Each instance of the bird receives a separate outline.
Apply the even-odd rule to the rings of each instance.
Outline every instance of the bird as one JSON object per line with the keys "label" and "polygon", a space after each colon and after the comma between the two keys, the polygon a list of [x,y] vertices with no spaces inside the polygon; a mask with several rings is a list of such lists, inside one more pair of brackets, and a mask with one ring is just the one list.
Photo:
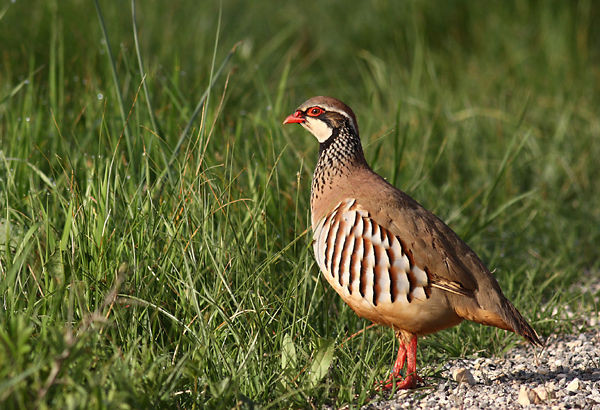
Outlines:
{"label": "bird", "polygon": [[[398,353],[389,378],[377,385],[381,388],[412,389],[422,380],[416,372],[417,338],[457,325],[464,319],[514,332],[522,336],[533,345],[542,346],[540,338],[511,302],[504,295],[497,281],[475,252],[444,222],[404,192],[396,188],[371,169],[364,156],[356,116],[350,107],[334,97],[318,96],[306,100],[282,124],[300,124],[319,141],[319,154],[312,181],[310,204],[314,255],[321,272],[329,284],[358,315],[375,323],[392,328],[399,343]],[[400,374],[406,362],[405,377]]]}

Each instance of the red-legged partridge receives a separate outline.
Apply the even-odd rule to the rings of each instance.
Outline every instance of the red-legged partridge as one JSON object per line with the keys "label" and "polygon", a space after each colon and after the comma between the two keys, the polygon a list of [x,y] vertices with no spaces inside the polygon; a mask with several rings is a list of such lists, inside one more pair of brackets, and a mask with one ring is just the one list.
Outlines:
{"label": "red-legged partridge", "polygon": [[[355,115],[347,105],[334,98],[319,96],[308,100],[284,120],[284,124],[298,123],[312,133],[320,143],[319,156],[312,183],[311,210],[315,258],[325,278],[342,298],[359,316],[394,329],[400,346],[391,376],[383,387],[414,388],[417,382],[416,367],[417,336],[429,334],[458,324],[465,319],[518,333],[533,344],[542,345],[536,333],[502,292],[496,280],[474,252],[441,220],[410,197],[387,182],[370,168],[364,157]],[[399,373],[407,360],[406,377],[402,380]]]}

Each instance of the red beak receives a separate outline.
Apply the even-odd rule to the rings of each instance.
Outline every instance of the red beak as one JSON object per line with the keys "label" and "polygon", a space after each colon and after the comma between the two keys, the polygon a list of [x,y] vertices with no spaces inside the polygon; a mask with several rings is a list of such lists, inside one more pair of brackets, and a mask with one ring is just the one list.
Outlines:
{"label": "red beak", "polygon": [[300,109],[293,114],[289,115],[283,122],[283,124],[300,123],[306,122],[305,121],[305,119]]}

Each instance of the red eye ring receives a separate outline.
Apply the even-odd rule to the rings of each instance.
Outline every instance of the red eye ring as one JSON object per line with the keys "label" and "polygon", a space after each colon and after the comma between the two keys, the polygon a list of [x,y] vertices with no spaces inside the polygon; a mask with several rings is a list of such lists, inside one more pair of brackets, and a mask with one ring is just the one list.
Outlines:
{"label": "red eye ring", "polygon": [[317,117],[321,115],[324,111],[323,109],[317,106],[316,106],[309,108],[307,111],[307,115],[314,117]]}

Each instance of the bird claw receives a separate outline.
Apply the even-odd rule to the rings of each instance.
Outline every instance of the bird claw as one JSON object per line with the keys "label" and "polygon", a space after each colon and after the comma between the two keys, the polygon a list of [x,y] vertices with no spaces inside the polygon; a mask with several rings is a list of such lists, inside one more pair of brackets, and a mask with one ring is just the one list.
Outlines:
{"label": "bird claw", "polygon": [[376,382],[374,386],[376,390],[390,390],[395,386],[396,390],[409,389],[415,389],[418,383],[424,383],[424,380],[419,376],[415,374],[411,374],[404,378],[398,377],[400,375],[391,375],[387,380],[383,381]]}

